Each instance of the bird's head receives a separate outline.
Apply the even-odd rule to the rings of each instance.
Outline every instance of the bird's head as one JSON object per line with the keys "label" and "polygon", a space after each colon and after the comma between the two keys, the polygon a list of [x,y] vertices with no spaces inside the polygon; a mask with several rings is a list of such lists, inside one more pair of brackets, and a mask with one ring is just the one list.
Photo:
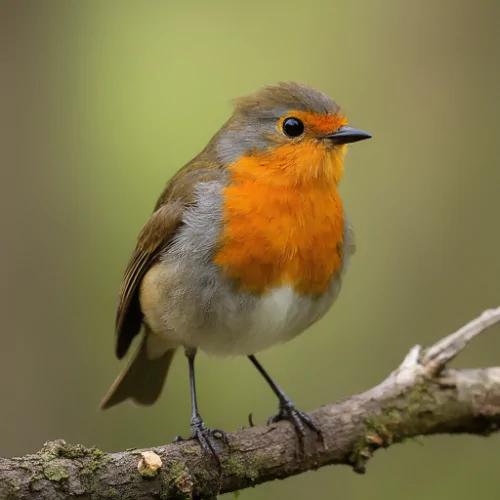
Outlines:
{"label": "bird's head", "polygon": [[[213,140],[219,162],[228,167],[238,165],[245,167],[251,163],[255,167],[261,166],[267,178],[279,173],[275,178],[292,177],[298,183],[315,180],[338,183],[343,176],[343,162],[347,144],[370,138],[371,134],[349,126],[337,103],[323,93],[308,86],[290,82],[265,87],[253,94],[236,99],[234,113],[230,119]],[[252,169],[246,169],[251,176]]]}

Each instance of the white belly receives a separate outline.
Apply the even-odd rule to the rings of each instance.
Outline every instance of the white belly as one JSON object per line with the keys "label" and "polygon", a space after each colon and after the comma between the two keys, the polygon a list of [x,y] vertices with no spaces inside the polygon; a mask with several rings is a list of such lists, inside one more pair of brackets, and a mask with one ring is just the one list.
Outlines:
{"label": "white belly", "polygon": [[292,339],[301,333],[309,326],[325,314],[333,302],[333,294],[327,292],[322,298],[310,298],[299,295],[289,286],[284,286],[273,290],[268,294],[255,300],[251,307],[248,311],[242,310],[236,311],[232,306],[219,308],[215,311],[216,317],[213,327],[200,329],[192,332],[189,336],[193,346],[199,348],[209,354],[222,356],[235,355],[247,355],[259,352],[279,343],[285,342]]}
{"label": "white belly", "polygon": [[238,292],[222,280],[195,286],[186,286],[188,271],[180,269],[167,263],[159,263],[143,278],[149,292],[141,294],[141,306],[147,322],[152,331],[171,345],[198,348],[212,355],[224,356],[253,354],[294,338],[323,316],[333,303],[341,287],[341,278],[337,275],[325,293],[320,297],[303,296],[295,292],[291,286],[283,286],[272,290],[264,296],[255,296],[246,292]]}

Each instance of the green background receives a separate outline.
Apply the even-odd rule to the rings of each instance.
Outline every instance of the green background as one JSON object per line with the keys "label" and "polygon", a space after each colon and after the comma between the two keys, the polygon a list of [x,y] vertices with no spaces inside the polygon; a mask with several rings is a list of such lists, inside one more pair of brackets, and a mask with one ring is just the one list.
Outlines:
{"label": "green background", "polygon": [[[202,148],[231,112],[231,99],[280,80],[296,80],[320,88],[340,102],[353,125],[371,132],[374,139],[351,147],[340,192],[357,233],[358,252],[352,261],[338,303],[322,321],[293,342],[261,354],[260,359],[300,408],[308,410],[371,387],[397,366],[414,343],[428,345],[500,301],[500,163],[497,158],[500,73],[499,1],[406,0],[201,2],[140,1],[0,1],[0,81],[1,239],[0,455],[9,456],[36,451],[48,439],[60,438],[110,451],[161,444],[189,431],[189,399],[186,361],[178,355],[160,403],[147,409],[127,404],[102,414],[96,407],[123,364],[113,357],[113,328],[117,292],[136,237],[168,178]],[[441,436],[425,439],[423,447],[411,442],[377,453],[362,478],[346,467],[330,467],[242,492],[241,499],[431,499],[499,498],[500,435],[487,438]],[[207,425],[232,431],[245,424],[250,411],[259,424],[275,411],[275,399],[246,359],[217,360],[200,355],[198,365],[200,406]],[[467,349],[454,366],[473,367],[500,364],[500,330],[498,326]]]}

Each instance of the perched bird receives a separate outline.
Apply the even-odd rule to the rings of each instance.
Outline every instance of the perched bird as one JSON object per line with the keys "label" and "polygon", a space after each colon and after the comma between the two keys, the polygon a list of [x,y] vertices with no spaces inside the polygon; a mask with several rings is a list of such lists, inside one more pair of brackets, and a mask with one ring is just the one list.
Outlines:
{"label": "perched bird", "polygon": [[297,409],[255,358],[255,353],[295,337],[324,315],[337,298],[348,259],[354,250],[353,234],[345,216],[337,187],[343,175],[346,144],[370,138],[370,134],[349,126],[338,105],[324,93],[301,84],[286,82],[264,88],[253,94],[236,100],[233,114],[199,154],[180,170],[167,184],[139,237],[122,282],[116,320],[116,356],[121,359],[143,327],[142,341],[135,356],[115,382],[100,406],[106,409],[129,398],[140,404],[152,405],[161,393],[168,370],[177,349],[182,348],[188,358],[192,407],[191,432],[205,450],[217,457],[213,442],[214,432],[206,427],[199,413],[196,398],[194,362],[198,348],[212,355],[246,355],[263,376],[279,400],[279,413],[273,420],[290,419],[302,438],[307,426],[321,436],[321,431],[310,417]]}

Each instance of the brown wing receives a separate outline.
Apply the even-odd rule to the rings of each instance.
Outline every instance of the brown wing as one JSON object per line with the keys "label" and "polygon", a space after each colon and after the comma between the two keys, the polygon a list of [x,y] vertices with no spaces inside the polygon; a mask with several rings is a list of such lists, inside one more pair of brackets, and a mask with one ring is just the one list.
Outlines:
{"label": "brown wing", "polygon": [[206,182],[217,178],[222,174],[219,169],[204,162],[200,162],[195,160],[179,171],[167,185],[156,205],[155,211],[147,222],[139,236],[136,247],[125,272],[120,291],[116,322],[116,355],[120,359],[125,355],[133,339],[140,331],[143,319],[139,301],[139,286],[145,274],[157,258],[160,252],[168,246],[182,222],[183,213],[186,207],[193,202],[194,189],[198,182]]}
{"label": "brown wing", "polygon": [[139,333],[143,318],[139,302],[139,286],[143,277],[159,254],[169,243],[182,221],[183,205],[178,203],[168,203],[162,206],[150,217],[139,236],[137,244],[125,273],[120,291],[116,321],[116,355],[120,359],[124,356],[134,337]]}

